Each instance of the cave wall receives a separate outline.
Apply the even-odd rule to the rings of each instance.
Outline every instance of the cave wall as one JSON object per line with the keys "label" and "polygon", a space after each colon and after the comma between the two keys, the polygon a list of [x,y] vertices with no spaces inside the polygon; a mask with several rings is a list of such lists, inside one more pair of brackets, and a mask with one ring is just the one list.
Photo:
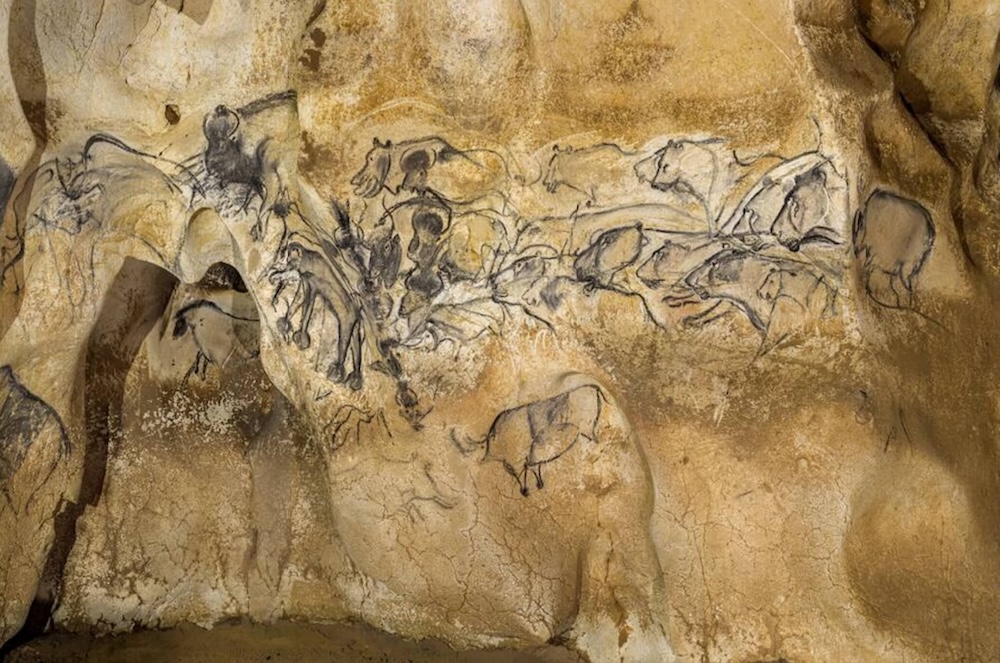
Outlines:
{"label": "cave wall", "polygon": [[0,642],[58,629],[102,633],[232,620],[362,621],[410,637],[439,637],[459,648],[565,646],[594,661],[989,661],[1000,655],[1000,519],[997,447],[1000,10],[983,0],[713,0],[328,2],[5,0],[0,3],[0,40],[9,58],[0,70],[0,208]]}

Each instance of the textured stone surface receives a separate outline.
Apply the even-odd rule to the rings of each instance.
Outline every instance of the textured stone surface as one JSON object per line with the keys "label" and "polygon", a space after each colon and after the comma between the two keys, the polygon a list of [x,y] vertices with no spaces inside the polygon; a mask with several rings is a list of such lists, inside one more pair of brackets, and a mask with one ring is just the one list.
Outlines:
{"label": "textured stone surface", "polygon": [[1000,655],[1000,576],[997,396],[1000,9],[981,1],[653,1],[327,2],[4,0],[0,20],[9,65],[0,69],[0,204],[0,641],[53,628],[93,634],[248,620],[359,621],[404,637],[437,637],[458,649],[563,647],[591,661],[990,661]]}

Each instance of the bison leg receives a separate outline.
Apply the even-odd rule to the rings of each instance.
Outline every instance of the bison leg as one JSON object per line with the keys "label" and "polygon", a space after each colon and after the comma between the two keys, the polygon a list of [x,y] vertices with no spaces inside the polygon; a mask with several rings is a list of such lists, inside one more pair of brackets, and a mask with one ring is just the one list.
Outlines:
{"label": "bison leg", "polygon": [[532,466],[532,471],[534,475],[537,489],[541,489],[544,488],[544,482],[541,473],[542,463],[539,463]]}
{"label": "bison leg", "polygon": [[528,466],[524,465],[523,469],[517,477],[516,477],[519,483],[522,496],[527,497],[529,494],[529,489],[527,484]]}
{"label": "bison leg", "polygon": [[[304,306],[305,298],[308,289],[305,283],[300,279],[295,285],[295,290],[284,315],[277,320],[276,327],[281,338],[288,343],[293,333],[292,317]],[[277,307],[277,303],[281,293],[287,285],[288,279],[283,277],[279,282],[272,299],[272,306]]]}
{"label": "bison leg", "polygon": [[[244,213],[248,210],[250,202],[252,201],[255,190],[253,186],[248,186],[244,199],[242,203],[239,208],[239,213]],[[228,185],[220,180],[220,188],[224,188]]]}
{"label": "bison leg", "polygon": [[332,380],[338,383],[347,381],[353,390],[359,389],[361,385],[360,378],[360,362],[356,360],[349,375],[345,375],[346,368],[347,354],[354,346],[354,338],[357,334],[358,320],[348,312],[336,310],[331,304],[329,309],[338,320],[338,335],[335,358],[328,367],[327,376]]}
{"label": "bison leg", "polygon": [[908,292],[897,269],[891,273],[887,273],[887,288],[888,292],[891,296],[892,302],[891,306],[894,308],[901,308],[906,306],[908,298]]}
{"label": "bison leg", "polygon": [[254,224],[251,228],[251,238],[256,241],[260,241],[263,238],[267,231],[269,217],[271,212],[269,210],[261,209]]}
{"label": "bison leg", "polygon": [[877,268],[874,268],[866,272],[864,282],[866,290],[870,298],[880,305],[890,308],[899,308],[901,303],[894,284],[897,277],[893,274]]}
{"label": "bison leg", "polygon": [[911,271],[908,275],[904,273],[902,264],[899,268],[896,280],[903,288],[902,294],[897,291],[897,298],[900,302],[900,305],[910,308],[914,308],[915,303],[913,282],[916,274],[916,270]]}
{"label": "bison leg", "polygon": [[515,480],[518,483],[521,494],[527,498],[529,491],[527,484],[527,479],[528,467],[526,463],[521,470],[517,470],[506,459],[503,463],[504,468]]}
{"label": "bison leg", "polygon": [[340,321],[343,316],[336,311],[331,306],[330,310],[338,319],[338,337],[334,360],[330,364],[327,370],[327,377],[331,380],[337,383],[343,383],[345,378],[344,357],[346,350],[346,345],[344,337],[345,333],[344,328]]}

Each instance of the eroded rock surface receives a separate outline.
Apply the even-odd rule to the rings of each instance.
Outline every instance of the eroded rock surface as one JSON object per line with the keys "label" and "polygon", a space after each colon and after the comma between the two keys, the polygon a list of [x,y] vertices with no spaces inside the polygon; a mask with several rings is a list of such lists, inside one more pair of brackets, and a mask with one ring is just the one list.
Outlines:
{"label": "eroded rock surface", "polygon": [[239,619],[326,622],[354,619],[409,638],[436,637],[459,649],[563,647],[590,661],[990,661],[1000,655],[1000,491],[997,454],[998,86],[1000,12],[988,2],[651,2],[322,2],[5,0],[0,12],[10,65],[0,70],[0,106],[10,129],[0,136],[0,489],[0,641],[16,642],[52,629],[101,634]]}

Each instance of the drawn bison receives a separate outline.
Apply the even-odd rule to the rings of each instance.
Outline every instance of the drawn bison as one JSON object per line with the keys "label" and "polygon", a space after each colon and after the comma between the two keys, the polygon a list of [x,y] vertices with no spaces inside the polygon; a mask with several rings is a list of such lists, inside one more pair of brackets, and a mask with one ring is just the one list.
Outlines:
{"label": "drawn bison", "polygon": [[517,481],[522,495],[529,496],[528,477],[529,471],[534,476],[536,489],[543,489],[542,466],[557,460],[568,451],[582,438],[594,443],[598,442],[596,430],[601,414],[601,405],[606,400],[599,386],[588,384],[571,389],[553,397],[505,410],[497,416],[485,438],[477,443],[484,448],[484,461],[498,462]]}
{"label": "drawn bison", "polygon": [[265,97],[236,110],[220,104],[204,118],[202,127],[206,145],[202,158],[204,170],[211,182],[222,191],[231,185],[240,185],[247,189],[239,209],[245,212],[254,197],[259,198],[260,204],[256,221],[251,229],[252,239],[259,241],[266,235],[268,220],[272,211],[284,214],[280,201],[285,197],[287,175],[283,172],[280,151],[277,143],[268,137],[255,136],[243,126],[243,121],[265,111],[286,106],[293,106],[296,100],[295,91],[287,91]]}
{"label": "drawn bison", "polygon": [[871,194],[862,210],[856,215],[853,227],[853,243],[855,255],[860,263],[862,283],[869,296],[880,305],[891,308],[913,308],[915,281],[932,249],[935,238],[935,229],[930,213],[919,203],[879,189]]}

